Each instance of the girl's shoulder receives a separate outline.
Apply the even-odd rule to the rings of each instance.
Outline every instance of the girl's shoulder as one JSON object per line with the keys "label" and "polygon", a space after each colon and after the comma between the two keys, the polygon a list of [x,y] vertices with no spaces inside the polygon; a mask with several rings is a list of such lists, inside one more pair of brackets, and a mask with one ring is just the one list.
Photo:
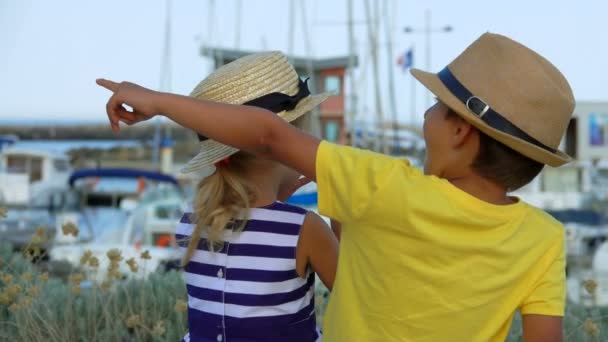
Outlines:
{"label": "girl's shoulder", "polygon": [[304,215],[309,212],[308,211],[307,209],[297,206],[282,202],[278,201],[270,205],[258,209],[265,209],[278,211],[291,213]]}
{"label": "girl's shoulder", "polygon": [[299,233],[300,226],[303,224],[305,219],[308,215],[309,211],[303,208],[278,201],[272,204],[262,207],[251,208],[247,216],[251,224],[248,224],[248,226],[254,225],[260,222],[271,222],[274,224],[289,225],[293,231],[294,234]]}

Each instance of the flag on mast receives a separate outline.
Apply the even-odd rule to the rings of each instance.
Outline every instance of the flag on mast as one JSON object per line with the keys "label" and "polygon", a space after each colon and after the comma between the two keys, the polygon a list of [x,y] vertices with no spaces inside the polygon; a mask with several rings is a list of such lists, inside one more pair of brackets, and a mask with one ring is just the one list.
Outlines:
{"label": "flag on mast", "polygon": [[411,47],[399,56],[397,60],[397,64],[401,67],[404,72],[406,71],[413,66],[414,59],[413,52],[413,48]]}

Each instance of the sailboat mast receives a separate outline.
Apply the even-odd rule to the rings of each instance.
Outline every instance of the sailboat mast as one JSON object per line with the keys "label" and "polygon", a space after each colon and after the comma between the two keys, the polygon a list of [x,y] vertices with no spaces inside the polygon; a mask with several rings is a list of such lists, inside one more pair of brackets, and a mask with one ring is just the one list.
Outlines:
{"label": "sailboat mast", "polygon": [[[171,26],[171,0],[166,0],[165,34],[161,60],[160,77],[160,82],[159,87],[161,91],[170,91],[171,77],[170,66],[171,62],[170,58],[171,56],[170,52]],[[153,165],[155,169],[160,169],[160,154],[161,132],[162,119],[160,116],[155,119],[155,130],[153,151],[152,158]],[[168,138],[171,133],[170,125],[166,125],[166,129],[165,133]]]}
{"label": "sailboat mast", "polygon": [[[308,75],[306,75],[310,78],[309,85],[310,91],[314,94],[316,91],[317,85],[316,72],[313,65],[313,57],[314,53],[309,34],[309,29],[307,17],[307,12],[305,2],[304,0],[298,0],[300,5],[301,18],[306,54],[306,67]],[[312,120],[310,130],[316,135],[321,136],[320,118],[319,107],[313,109],[311,113]]]}
{"label": "sailboat mast", "polygon": [[294,0],[289,0],[288,7],[289,5],[289,25],[287,41],[288,45],[288,54],[290,58],[294,55],[295,30],[296,21],[295,20],[295,11]]}
{"label": "sailboat mast", "polygon": [[353,0],[347,0],[348,26],[349,57],[348,62],[348,72],[350,84],[350,95],[349,116],[351,136],[350,142],[353,147],[356,143],[356,127],[355,123],[357,110],[357,98],[355,77],[354,73],[355,65],[355,42],[353,16]]}
{"label": "sailboat mast", "polygon": [[236,7],[235,38],[235,48],[237,51],[240,47],[241,26],[242,14],[242,0],[236,0]]}
{"label": "sailboat mast", "polygon": [[385,23],[385,33],[387,44],[387,57],[388,79],[388,85],[390,109],[392,117],[393,141],[393,148],[397,150],[399,141],[398,134],[398,126],[397,109],[395,93],[394,74],[394,68],[392,59],[393,57],[393,44],[394,20],[389,20],[389,0],[384,0],[384,7],[383,20]]}
{"label": "sailboat mast", "polygon": [[379,75],[378,50],[377,27],[378,11],[375,12],[374,19],[371,15],[371,8],[369,0],[365,0],[367,25],[370,53],[372,61],[372,67],[374,80],[375,100],[375,105],[377,121],[376,127],[377,131],[377,150],[382,150],[385,154],[387,151],[387,145],[385,141],[383,123],[384,125],[384,117],[382,109],[380,84]]}

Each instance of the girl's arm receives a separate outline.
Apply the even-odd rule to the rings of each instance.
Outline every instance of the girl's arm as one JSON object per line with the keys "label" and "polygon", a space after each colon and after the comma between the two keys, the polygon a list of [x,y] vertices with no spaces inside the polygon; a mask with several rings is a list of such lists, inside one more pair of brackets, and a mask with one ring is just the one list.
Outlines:
{"label": "girl's arm", "polygon": [[332,232],[333,232],[336,237],[338,241],[340,241],[341,231],[341,223],[333,219],[331,219],[330,223]]}
{"label": "girl's arm", "polygon": [[[131,125],[161,114],[181,125],[219,142],[259,155],[279,161],[315,181],[315,162],[319,139],[307,134],[292,126],[272,112],[257,107],[225,104],[195,99],[190,97],[158,92],[128,82],[116,83],[108,80],[98,79],[97,84],[113,92],[105,107],[113,130],[119,132],[119,121]],[[127,111],[122,105],[130,106],[134,111]]]}
{"label": "girl's arm", "polygon": [[330,290],[332,289],[336,273],[338,258],[338,241],[328,226],[319,215],[309,211],[301,228],[296,255],[296,263],[298,274],[303,278],[306,274],[306,269],[310,266],[317,274],[325,286]]}

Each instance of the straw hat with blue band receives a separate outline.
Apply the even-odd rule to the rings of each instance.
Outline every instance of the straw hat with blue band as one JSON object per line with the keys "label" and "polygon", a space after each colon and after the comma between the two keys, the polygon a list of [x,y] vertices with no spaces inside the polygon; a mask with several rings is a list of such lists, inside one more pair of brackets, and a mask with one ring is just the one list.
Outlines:
{"label": "straw hat with blue band", "polygon": [[445,68],[435,75],[414,68],[411,73],[441,101],[485,134],[533,160],[555,167],[568,163],[572,159],[558,148],[572,115],[575,103],[572,91],[567,81],[557,68],[540,55],[519,43],[501,35],[486,33],[474,42],[461,54]]}
{"label": "straw hat with blue band", "polygon": [[[332,93],[326,93],[311,95],[306,80],[301,80],[293,67],[281,52],[268,52],[249,55],[238,59],[219,68],[196,86],[189,96],[199,99],[231,104],[248,105],[264,108],[275,113],[280,117],[289,122],[293,121],[312,110],[329,97]],[[238,149],[225,145],[198,134],[201,149],[200,153],[187,163],[182,170],[183,173],[193,172],[212,165],[236,153]]]}

